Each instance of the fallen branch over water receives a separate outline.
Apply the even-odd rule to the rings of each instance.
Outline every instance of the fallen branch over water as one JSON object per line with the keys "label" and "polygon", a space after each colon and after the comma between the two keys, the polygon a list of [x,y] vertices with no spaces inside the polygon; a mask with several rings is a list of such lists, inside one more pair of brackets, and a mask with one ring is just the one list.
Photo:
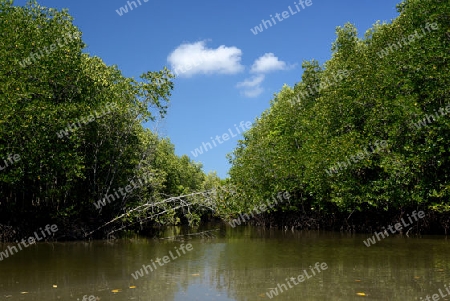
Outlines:
{"label": "fallen branch over water", "polygon": [[[178,196],[173,196],[157,202],[148,202],[131,209],[100,226],[96,229],[86,234],[85,237],[90,236],[97,231],[105,227],[125,218],[133,217],[137,219],[137,221],[128,223],[118,228],[108,232],[108,236],[115,232],[122,230],[139,222],[142,223],[142,222],[150,219],[154,219],[166,213],[173,212],[178,209],[187,209],[187,215],[192,215],[190,208],[196,206],[200,208],[205,208],[213,212],[216,210],[214,201],[212,197],[216,190],[214,189]],[[150,209],[151,211],[149,216]]]}

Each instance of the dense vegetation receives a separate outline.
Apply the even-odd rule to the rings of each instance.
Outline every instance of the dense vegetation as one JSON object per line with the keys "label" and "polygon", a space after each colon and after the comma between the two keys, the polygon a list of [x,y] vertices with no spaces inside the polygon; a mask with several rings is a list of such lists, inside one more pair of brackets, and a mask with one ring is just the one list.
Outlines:
{"label": "dense vegetation", "polygon": [[[219,179],[213,174],[206,176],[198,163],[192,162],[187,156],[177,157],[170,141],[143,127],[142,123],[163,118],[167,111],[173,76],[167,69],[143,74],[140,81],[123,76],[116,66],[106,66],[101,59],[83,52],[82,34],[72,23],[72,18],[67,12],[42,7],[33,1],[24,7],[14,7],[12,1],[0,0],[0,168],[0,240],[7,239],[14,233],[17,238],[48,223],[57,223],[66,239],[80,238],[105,222],[126,213],[118,222],[129,224],[137,222],[174,223],[184,217],[198,223],[199,216],[194,215],[196,208],[190,207],[191,212],[176,212],[170,202],[162,202],[157,206],[129,212],[131,208],[150,203],[154,204],[168,197],[186,194],[201,190]],[[133,182],[137,183],[145,178],[146,183],[126,194],[118,192]],[[112,194],[116,198],[99,209],[93,204]],[[18,155],[12,165],[8,158],[9,154]]]}
{"label": "dense vegetation", "polygon": [[[205,175],[200,164],[192,161],[186,156],[176,157],[171,141],[142,126],[146,122],[163,118],[167,112],[174,77],[168,69],[143,74],[139,80],[124,77],[116,66],[106,66],[101,59],[83,52],[82,34],[73,24],[69,12],[41,7],[34,0],[24,7],[17,7],[9,0],[0,1],[0,240],[19,239],[46,223],[57,223],[61,230],[59,238],[76,239],[92,235],[102,237],[119,229],[145,230],[155,225],[186,223],[196,225],[203,218],[216,216],[226,220],[245,212],[285,191],[292,196],[277,208],[258,215],[257,221],[266,224],[286,225],[304,228],[354,229],[355,224],[368,231],[387,225],[382,217],[397,219],[414,210],[425,210],[428,218],[421,228],[432,228],[433,222],[444,230],[449,226],[450,166],[450,87],[449,61],[450,55],[450,2],[437,0],[407,0],[398,5],[400,16],[389,24],[376,23],[361,39],[351,23],[338,28],[331,59],[322,66],[316,61],[304,62],[302,80],[292,88],[286,85],[271,101],[270,106],[246,133],[229,159],[232,166],[229,179],[221,180],[213,173]],[[100,204],[107,197],[114,200]]]}
{"label": "dense vegetation", "polygon": [[[437,0],[408,0],[398,5],[399,16],[389,24],[377,23],[360,38],[355,27],[349,23],[337,28],[337,37],[332,48],[332,58],[321,67],[316,61],[304,62],[302,80],[292,88],[287,86],[274,96],[269,109],[263,113],[229,157],[232,167],[230,173],[232,183],[237,186],[241,198],[252,204],[284,190],[290,191],[293,197],[284,207],[284,220],[290,211],[296,212],[293,224],[299,226],[350,226],[355,222],[375,225],[388,226],[379,217],[395,215],[397,219],[418,208],[427,212],[427,227],[435,223],[446,228],[449,221],[444,213],[450,211],[449,199],[450,195],[450,62],[450,2]],[[419,127],[416,123],[425,118],[426,123]],[[363,221],[375,217],[371,223]]]}

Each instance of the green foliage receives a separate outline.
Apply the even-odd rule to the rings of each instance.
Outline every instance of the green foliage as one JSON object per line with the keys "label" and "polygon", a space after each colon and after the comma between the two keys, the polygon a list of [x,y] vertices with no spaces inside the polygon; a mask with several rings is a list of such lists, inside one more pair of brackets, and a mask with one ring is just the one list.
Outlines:
{"label": "green foliage", "polygon": [[[81,39],[82,34],[72,23],[72,18],[67,11],[42,7],[32,0],[24,7],[13,7],[12,1],[0,0],[0,158],[5,158],[9,154],[19,154],[22,160],[0,173],[0,221],[26,221],[23,226],[33,221],[38,222],[35,217],[45,219],[52,218],[61,224],[76,227],[74,221],[81,220],[90,228],[101,222],[107,221],[140,204],[163,199],[167,196],[192,192],[202,188],[205,178],[200,165],[191,161],[187,156],[177,157],[170,141],[159,137],[143,127],[143,123],[165,117],[173,86],[173,76],[167,68],[154,72],[146,72],[137,80],[123,76],[116,66],[107,66],[101,59],[82,52],[85,46]],[[137,180],[142,179],[146,174],[149,182],[144,186],[120,197],[98,210],[93,203]],[[164,214],[160,215],[153,221],[163,223],[179,223],[179,212],[168,205]],[[128,221],[135,221],[147,217],[146,213],[131,212],[123,217]],[[70,124],[76,125],[76,130],[67,130]],[[199,218],[190,213],[189,218],[195,221]],[[75,124],[84,118],[90,122]],[[66,129],[69,135],[57,135]],[[64,37],[73,37],[64,42]]]}
{"label": "green foliage", "polygon": [[[386,210],[419,205],[438,211],[448,210],[450,168],[448,139],[450,131],[450,113],[418,131],[412,124],[450,103],[449,90],[450,3],[446,1],[428,0],[424,1],[408,0],[398,5],[400,16],[390,24],[377,23],[360,39],[355,27],[349,23],[336,29],[337,38],[332,47],[332,58],[321,67],[316,61],[304,62],[302,80],[292,88],[284,86],[271,102],[271,107],[259,117],[229,158],[232,167],[230,171],[231,183],[238,187],[241,207],[253,200],[261,200],[284,190],[291,191],[297,209],[309,203],[316,209],[337,208],[344,211],[379,209]],[[378,140],[388,140],[388,150],[370,156],[331,176],[324,171],[356,153]],[[438,23],[438,29],[429,32],[420,39],[402,47],[381,58],[378,53],[383,49],[433,22]],[[350,76],[338,76],[346,70]],[[331,78],[339,79],[329,84]]]}

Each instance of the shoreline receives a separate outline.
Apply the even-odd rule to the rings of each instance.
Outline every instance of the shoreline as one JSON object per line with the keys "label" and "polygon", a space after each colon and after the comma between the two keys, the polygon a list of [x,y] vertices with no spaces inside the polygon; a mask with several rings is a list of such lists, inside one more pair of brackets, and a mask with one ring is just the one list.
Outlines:
{"label": "shoreline", "polygon": [[[230,226],[227,220],[209,216],[204,216],[200,225],[202,227],[209,225],[218,225],[222,228],[239,229],[240,227],[251,226],[263,229],[280,229],[286,231],[315,231],[320,230],[334,232],[343,232],[355,234],[365,234],[369,237],[377,233],[384,232],[387,225],[395,225],[403,221],[408,221],[407,213],[423,211],[420,219],[389,236],[394,237],[401,235],[407,236],[426,235],[446,235],[445,222],[450,217],[450,213],[439,213],[421,208],[404,208],[404,210],[382,211],[374,211],[354,212],[350,215],[346,212],[317,212],[313,210],[309,212],[292,211],[288,212],[262,212],[234,227]],[[77,223],[73,222],[65,223],[61,221],[53,221],[49,223],[58,224],[58,236],[52,237],[50,241],[80,241],[117,238],[133,234],[158,237],[157,233],[172,225],[160,226],[151,222],[145,224],[142,228],[130,227],[112,237],[106,235],[107,231],[99,232],[94,235],[86,237],[84,232],[95,228],[104,221],[99,220],[88,225],[82,222]],[[8,226],[0,224],[0,243],[13,243],[20,238],[27,237],[27,233],[35,224],[27,224],[21,223],[20,225]],[[189,228],[186,222],[176,226]]]}

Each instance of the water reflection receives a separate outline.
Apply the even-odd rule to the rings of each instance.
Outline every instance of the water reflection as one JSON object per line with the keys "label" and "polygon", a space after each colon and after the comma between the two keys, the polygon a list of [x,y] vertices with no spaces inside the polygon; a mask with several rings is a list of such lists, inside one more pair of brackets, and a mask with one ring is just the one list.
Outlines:
{"label": "water reflection", "polygon": [[[0,261],[0,300],[82,300],[84,295],[93,295],[102,300],[214,300],[222,301],[269,300],[266,292],[286,282],[286,278],[296,277],[317,262],[326,262],[329,268],[280,294],[273,300],[360,300],[366,296],[373,300],[417,300],[436,293],[450,283],[448,241],[442,237],[405,238],[400,236],[390,237],[368,248],[362,242],[368,235],[354,235],[339,233],[265,230],[251,227],[222,228],[212,236],[179,236],[174,239],[146,239],[134,237],[111,242],[103,241],[66,243],[38,244]],[[157,258],[165,256],[181,244],[191,243],[194,249],[136,280],[130,274]],[[182,235],[183,229],[173,227],[163,233],[164,237]],[[0,245],[0,252],[8,246]]]}

